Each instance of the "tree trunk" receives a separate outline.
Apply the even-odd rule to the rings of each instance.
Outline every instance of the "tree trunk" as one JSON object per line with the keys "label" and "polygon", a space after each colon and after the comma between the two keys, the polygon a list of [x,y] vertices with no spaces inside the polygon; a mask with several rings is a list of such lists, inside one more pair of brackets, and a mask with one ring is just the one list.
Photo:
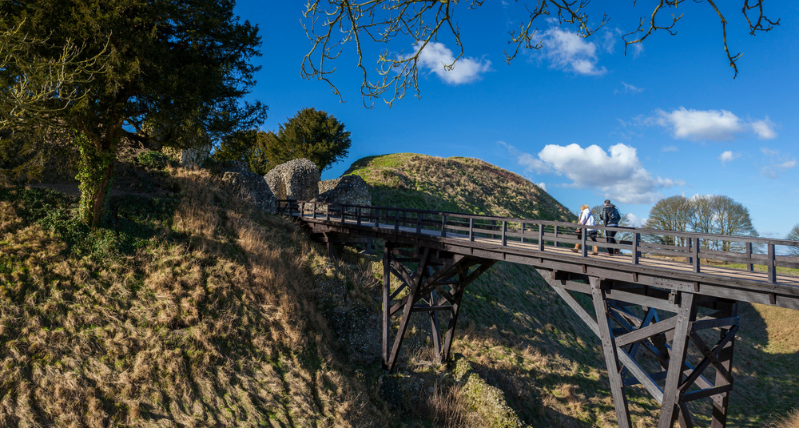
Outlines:
{"label": "tree trunk", "polygon": [[100,226],[104,221],[107,205],[108,194],[113,180],[116,156],[116,144],[103,141],[92,141],[81,133],[75,138],[80,151],[79,173],[77,177],[80,182],[80,188],[81,194],[79,206],[79,215],[81,220],[93,228]]}

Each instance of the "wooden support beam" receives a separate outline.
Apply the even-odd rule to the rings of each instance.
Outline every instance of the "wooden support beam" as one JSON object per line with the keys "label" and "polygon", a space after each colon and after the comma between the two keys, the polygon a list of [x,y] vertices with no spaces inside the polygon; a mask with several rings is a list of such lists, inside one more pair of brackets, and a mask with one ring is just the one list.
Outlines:
{"label": "wooden support beam", "polygon": [[671,428],[680,411],[678,407],[679,399],[679,386],[682,379],[682,368],[687,353],[688,337],[692,317],[695,317],[696,311],[693,293],[687,293],[683,292],[681,298],[680,307],[676,317],[677,319],[674,331],[674,336],[664,391],[664,396],[658,426],[658,428]]}
{"label": "wooden support beam", "polygon": [[434,289],[430,294],[428,300],[428,314],[431,326],[431,332],[436,363],[441,363],[441,352],[440,335],[438,322],[437,311],[442,309],[451,310],[451,306],[446,308],[433,306],[436,300]]}
{"label": "wooden support beam", "polygon": [[[713,403],[713,410],[711,424],[711,428],[723,428],[727,426],[727,415],[729,407],[729,391],[722,393],[714,398]],[[734,345],[734,337],[724,345],[718,354],[718,357],[722,365],[728,372],[732,373],[732,365]],[[734,303],[729,309],[726,315],[736,317],[738,316],[738,303]],[[717,373],[715,381],[716,385],[727,385],[722,375]],[[728,333],[727,329],[721,329],[720,336],[722,340]],[[733,383],[729,383],[730,389]]]}
{"label": "wooden support beam", "polygon": [[413,305],[417,298],[418,289],[422,279],[422,275],[425,270],[428,257],[430,252],[429,248],[423,249],[423,255],[418,265],[415,279],[410,286],[410,290],[402,317],[386,367],[390,372],[394,369],[409,321]]}
{"label": "wooden support beam", "polygon": [[387,364],[389,357],[390,321],[389,306],[392,299],[390,287],[391,281],[391,274],[390,270],[391,264],[391,244],[387,242],[384,246],[383,267],[383,287],[382,316],[382,348],[383,368],[388,369]]}
{"label": "wooden support beam", "polygon": [[614,338],[610,326],[607,307],[607,301],[601,288],[601,282],[599,278],[591,277],[590,282],[599,335],[603,348],[614,404],[616,409],[617,421],[620,428],[631,428],[631,423],[626,396],[623,390],[623,381],[621,377],[616,347],[614,343]]}

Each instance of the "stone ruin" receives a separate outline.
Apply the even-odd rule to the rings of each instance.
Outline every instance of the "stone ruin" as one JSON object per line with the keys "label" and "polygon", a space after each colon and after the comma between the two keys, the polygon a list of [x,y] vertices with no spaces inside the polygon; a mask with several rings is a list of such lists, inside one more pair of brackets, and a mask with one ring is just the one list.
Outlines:
{"label": "stone ruin", "polygon": [[264,177],[267,184],[277,199],[282,200],[287,199],[301,201],[309,201],[315,198],[318,194],[318,184],[320,180],[320,173],[316,165],[311,161],[307,159],[295,159],[288,162],[278,165],[267,173]]}
{"label": "stone ruin", "polygon": [[355,175],[349,175],[337,179],[327,180],[319,182],[319,194],[314,201],[324,203],[335,203],[355,205],[363,205],[367,206],[371,205],[371,198],[369,190],[369,186],[362,177]]}
{"label": "stone ruin", "polygon": [[242,162],[227,162],[224,166],[225,171],[221,178],[222,182],[235,194],[243,199],[253,203],[260,208],[270,212],[274,212],[276,208],[276,199],[273,193],[263,177],[250,171]]}

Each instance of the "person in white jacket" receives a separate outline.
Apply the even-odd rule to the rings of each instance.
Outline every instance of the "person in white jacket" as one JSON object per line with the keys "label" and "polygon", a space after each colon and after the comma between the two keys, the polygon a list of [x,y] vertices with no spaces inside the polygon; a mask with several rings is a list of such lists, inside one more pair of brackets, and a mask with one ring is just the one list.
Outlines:
{"label": "person in white jacket", "polygon": [[[584,204],[580,207],[581,211],[579,220],[579,224],[589,226],[596,226],[596,221],[591,211],[589,206]],[[586,231],[587,232],[586,239],[597,243],[597,230],[588,228]],[[579,252],[580,245],[578,242],[572,250],[574,253]],[[582,229],[578,229],[576,233],[578,239],[582,239]],[[598,247],[594,244],[592,255],[598,255]]]}

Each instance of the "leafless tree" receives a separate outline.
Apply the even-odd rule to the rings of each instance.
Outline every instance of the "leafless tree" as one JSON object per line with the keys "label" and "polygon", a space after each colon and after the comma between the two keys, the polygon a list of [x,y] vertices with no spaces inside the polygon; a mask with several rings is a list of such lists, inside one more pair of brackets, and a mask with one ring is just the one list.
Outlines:
{"label": "leafless tree", "polygon": [[[791,240],[795,240],[799,241],[799,224],[796,224],[791,230],[786,237],[786,239]],[[795,256],[799,256],[799,247],[789,247],[788,251],[789,251],[790,254]]]}
{"label": "leafless tree", "polygon": [[[682,232],[690,231],[694,214],[694,207],[690,200],[683,196],[678,195],[659,200],[650,211],[648,218],[643,228],[675,231]],[[645,237],[648,240],[668,245],[674,245],[687,246],[687,241],[684,237],[676,238],[672,236],[660,235],[649,235]]]}
{"label": "leafless tree", "polygon": [[[410,88],[419,97],[418,64],[420,53],[430,43],[445,37],[452,37],[459,51],[453,63],[443,65],[450,71],[465,52],[455,14],[480,8],[486,0],[308,0],[305,7],[303,25],[312,47],[303,60],[301,73],[304,78],[314,78],[328,83],[333,93],[341,97],[340,92],[329,78],[336,68],[334,64],[349,43],[354,45],[358,66],[363,76],[361,91],[365,106],[371,106],[370,101],[380,98],[388,91],[393,91],[385,100],[389,105],[403,97]],[[504,60],[511,62],[522,49],[541,49],[543,44],[536,25],[548,18],[556,18],[559,24],[573,27],[581,37],[588,38],[607,23],[610,18],[605,12],[599,21],[590,21],[587,11],[590,0],[532,0],[524,3],[526,13],[519,17],[516,30],[510,32]],[[676,11],[685,0],[657,0],[650,15],[641,17],[635,30],[623,35],[625,54],[628,46],[642,42],[659,29],[675,36],[677,23],[684,16]],[[764,13],[762,0],[739,0],[751,34],[770,31],[780,20],[770,20]],[[376,46],[386,45],[395,40],[406,46],[413,46],[415,52],[408,54],[398,53],[386,47],[377,57],[377,78],[370,78],[364,58]],[[738,72],[737,62],[743,53],[731,54],[727,42],[727,20],[714,0],[693,0],[697,3],[705,3],[714,10],[721,22],[724,50],[736,77]]]}

